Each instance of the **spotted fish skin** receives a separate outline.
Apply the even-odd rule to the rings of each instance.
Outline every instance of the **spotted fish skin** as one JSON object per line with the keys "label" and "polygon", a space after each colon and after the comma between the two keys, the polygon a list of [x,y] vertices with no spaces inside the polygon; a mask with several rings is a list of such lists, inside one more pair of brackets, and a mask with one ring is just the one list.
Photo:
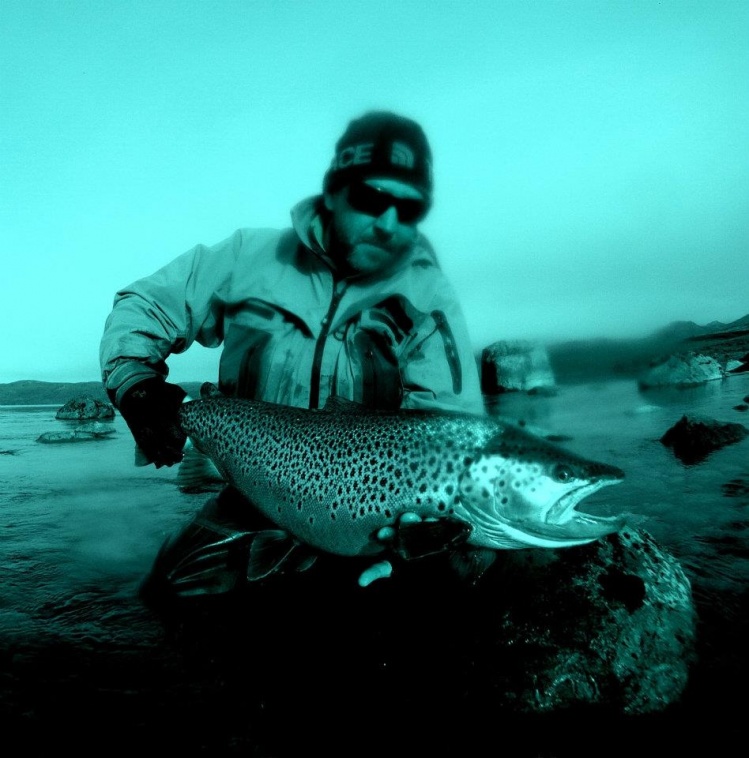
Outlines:
{"label": "spotted fish skin", "polygon": [[453,518],[470,524],[469,546],[496,549],[584,544],[622,528],[623,521],[580,514],[573,505],[596,489],[623,480],[621,469],[582,458],[513,424],[488,416],[426,411],[370,411],[351,404],[332,401],[322,410],[309,410],[251,400],[214,397],[186,402],[180,409],[181,425],[196,447],[210,458],[226,480],[251,500],[269,519],[307,545],[342,556],[374,556],[386,549],[375,536],[382,527],[394,526],[406,511],[427,518]]}

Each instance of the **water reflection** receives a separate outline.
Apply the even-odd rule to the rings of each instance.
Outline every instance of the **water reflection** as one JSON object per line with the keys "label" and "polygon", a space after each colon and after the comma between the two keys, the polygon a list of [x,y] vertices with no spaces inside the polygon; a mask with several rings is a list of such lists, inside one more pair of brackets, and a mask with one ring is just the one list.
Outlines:
{"label": "water reflection", "polygon": [[698,385],[681,387],[677,386],[649,388],[645,389],[638,386],[638,392],[643,399],[650,403],[664,407],[677,406],[688,406],[699,405],[719,399],[726,389],[725,385],[732,380],[728,379],[711,381]]}

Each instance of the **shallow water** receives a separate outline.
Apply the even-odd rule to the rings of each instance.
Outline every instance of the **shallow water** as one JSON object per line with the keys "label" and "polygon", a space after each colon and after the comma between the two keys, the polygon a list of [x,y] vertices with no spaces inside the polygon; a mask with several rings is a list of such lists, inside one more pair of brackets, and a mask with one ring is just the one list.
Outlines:
{"label": "shallow water", "polygon": [[624,483],[602,490],[587,501],[585,508],[598,501],[601,514],[626,513],[630,525],[647,530],[707,584],[735,591],[744,591],[749,580],[749,440],[726,446],[695,465],[684,465],[659,438],[684,415],[710,418],[722,422],[742,423],[749,428],[749,413],[735,409],[749,393],[749,376],[742,375],[692,388],[640,391],[632,381],[562,387],[558,396],[549,398],[524,395],[500,395],[492,411],[523,420],[540,430],[572,437],[563,444],[578,453],[619,466],[626,473]]}
{"label": "shallow water", "polygon": [[[148,714],[158,714],[159,738],[164,746],[191,745],[188,722],[198,744],[211,753],[266,755],[251,734],[240,738],[238,724],[262,712],[231,713],[248,705],[219,682],[221,672],[196,674],[174,650],[158,619],[141,607],[136,591],[161,544],[201,506],[207,496],[181,493],[175,485],[176,470],[135,467],[133,442],[119,414],[111,424],[116,434],[103,440],[52,444],[37,443],[40,434],[72,427],[74,422],[55,421],[56,406],[0,408],[0,562],[0,700],[4,726],[43,729],[69,723],[93,709],[99,719],[118,730],[157,729]],[[749,374],[690,389],[640,391],[629,379],[589,385],[562,385],[554,397],[507,394],[489,400],[491,413],[523,420],[534,431],[565,436],[564,445],[581,454],[619,466],[626,474],[623,484],[603,489],[587,500],[585,507],[608,514],[626,513],[630,524],[648,531],[682,562],[691,580],[699,615],[700,664],[683,698],[706,731],[720,721],[725,732],[745,708],[728,690],[749,673],[745,649],[749,620],[749,438],[715,452],[700,464],[685,466],[658,440],[683,414],[749,424],[749,414],[735,409],[749,393]],[[377,714],[368,729],[387,730],[409,714]],[[81,746],[81,732],[69,739],[73,749]],[[535,754],[562,754],[548,749],[548,740]],[[316,692],[321,682],[306,683]]]}

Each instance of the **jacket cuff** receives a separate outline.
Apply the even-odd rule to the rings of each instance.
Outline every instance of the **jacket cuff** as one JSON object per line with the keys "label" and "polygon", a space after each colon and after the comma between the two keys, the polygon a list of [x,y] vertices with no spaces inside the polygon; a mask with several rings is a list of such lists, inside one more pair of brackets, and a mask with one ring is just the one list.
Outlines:
{"label": "jacket cuff", "polygon": [[104,385],[108,395],[118,409],[125,393],[129,391],[133,386],[144,380],[156,377],[165,379],[164,374],[151,366],[137,361],[129,361],[119,365],[106,376]]}

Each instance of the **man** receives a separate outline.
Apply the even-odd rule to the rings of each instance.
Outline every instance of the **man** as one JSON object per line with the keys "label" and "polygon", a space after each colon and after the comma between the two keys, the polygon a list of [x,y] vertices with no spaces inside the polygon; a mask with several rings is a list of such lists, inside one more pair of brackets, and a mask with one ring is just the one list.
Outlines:
{"label": "man", "polygon": [[[433,191],[431,150],[423,130],[415,121],[386,111],[372,111],[351,122],[335,147],[335,154],[323,182],[323,194],[301,201],[292,211],[292,227],[283,230],[241,229],[214,246],[198,245],[155,273],[118,292],[104,331],[100,351],[103,381],[112,402],[118,407],[143,454],[157,467],[182,461],[185,437],[176,420],[185,391],[166,381],[168,355],[185,351],[194,341],[209,347],[222,346],[218,388],[225,394],[314,409],[321,408],[332,394],[376,408],[437,409],[484,413],[478,373],[461,308],[418,224],[430,209]],[[230,520],[237,529],[237,514],[251,509],[226,490],[201,516],[200,529],[212,528],[206,519]]]}

